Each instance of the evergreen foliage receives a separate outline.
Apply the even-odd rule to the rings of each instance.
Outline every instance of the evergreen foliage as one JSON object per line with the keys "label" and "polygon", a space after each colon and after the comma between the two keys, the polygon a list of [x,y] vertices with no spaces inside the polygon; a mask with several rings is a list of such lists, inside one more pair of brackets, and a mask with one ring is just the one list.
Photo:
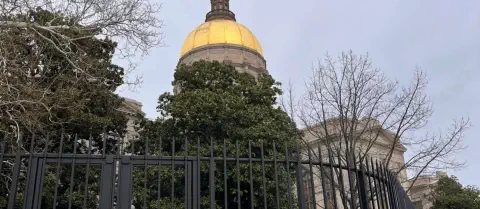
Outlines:
{"label": "evergreen foliage", "polygon": [[[233,66],[216,62],[199,61],[189,65],[181,65],[176,69],[173,83],[181,92],[177,94],[165,93],[159,97],[157,109],[162,116],[153,121],[146,120],[141,123],[141,140],[134,143],[135,149],[139,154],[145,152],[147,140],[149,145],[149,153],[159,154],[158,150],[162,150],[161,156],[172,155],[171,149],[175,146],[175,156],[197,156],[197,144],[200,156],[211,156],[210,144],[213,145],[213,156],[224,156],[223,149],[226,149],[226,156],[234,158],[238,152],[240,158],[248,158],[249,142],[251,146],[251,158],[260,158],[262,144],[264,148],[264,157],[270,159],[274,156],[273,145],[276,145],[278,159],[285,159],[285,148],[290,149],[289,154],[295,157],[294,149],[300,133],[295,124],[284,111],[277,106],[277,97],[282,93],[277,82],[269,75],[263,74],[256,78],[250,74],[238,72]],[[237,178],[240,178],[241,205],[244,209],[250,206],[250,185],[253,185],[255,207],[263,207],[264,203],[262,173],[261,165],[258,161],[252,165],[253,182],[249,182],[249,164],[240,164],[238,174],[235,162],[228,162],[226,167],[219,161],[215,161],[215,194],[217,207],[224,207],[225,184],[223,175],[226,168],[227,173],[227,202],[229,208],[237,208]],[[287,197],[292,190],[288,191],[287,178],[294,182],[293,171],[295,170],[292,166],[289,174],[286,170],[286,165],[280,165],[277,172],[279,181],[281,208],[287,207]],[[268,207],[274,207],[275,201],[275,185],[273,163],[267,163],[264,170],[266,174],[265,181]],[[202,207],[208,207],[209,203],[209,181],[208,174],[210,166],[208,162],[202,162],[200,166],[201,174],[201,201]],[[171,174],[171,168],[161,168],[162,202],[164,207],[170,206]],[[180,190],[175,192],[176,208],[183,208],[183,168],[175,172],[175,187]],[[147,179],[152,179],[148,191],[156,191],[158,181],[154,181],[159,169],[150,167]],[[142,193],[136,193],[134,204],[137,208],[143,206],[143,198]],[[149,205],[155,205],[157,196],[153,193],[148,197]],[[140,191],[144,184],[140,180],[134,184],[134,190]],[[144,177],[144,172],[138,171],[135,175],[139,179]]]}
{"label": "evergreen foliage", "polygon": [[450,177],[442,177],[438,182],[434,191],[433,196],[433,205],[432,209],[480,209],[480,191],[478,188],[471,186],[463,186],[458,182],[458,178],[454,176]]}
{"label": "evergreen foliage", "polygon": [[[14,153],[18,150],[29,152],[42,153],[46,150],[51,153],[59,153],[63,137],[62,153],[73,153],[76,146],[76,154],[88,154],[88,144],[92,147],[91,154],[102,153],[104,149],[109,153],[116,149],[115,145],[125,132],[127,120],[122,112],[117,111],[124,99],[115,94],[115,90],[123,83],[124,69],[112,63],[112,58],[118,44],[107,38],[95,38],[98,31],[83,27],[79,23],[60,14],[40,9],[29,12],[27,16],[17,16],[11,19],[28,21],[32,24],[43,25],[54,24],[75,27],[75,30],[61,31],[67,37],[92,36],[93,38],[85,38],[71,41],[69,56],[76,54],[78,70],[72,69],[72,65],[55,46],[63,43],[49,43],[40,37],[50,34],[39,30],[37,36],[32,36],[30,31],[23,29],[11,29],[0,38],[2,46],[9,46],[12,53],[7,53],[6,71],[1,76],[8,76],[9,85],[0,85],[0,97],[6,101],[15,101],[10,104],[3,104],[0,113],[0,129],[4,130],[1,139],[5,146],[5,153]],[[42,196],[42,208],[52,208],[55,187],[57,187],[57,198],[58,208],[68,207],[72,165],[60,165],[58,179],[56,175],[56,164],[47,164]],[[72,208],[82,208],[84,198],[86,167],[77,165],[74,176]],[[6,208],[11,180],[13,159],[6,159],[3,165],[0,187],[0,208]],[[99,167],[93,165],[88,169],[90,174],[87,203],[87,208],[95,208],[97,204],[96,196],[99,192]],[[22,205],[25,188],[28,159],[21,161],[23,162],[17,197],[17,204]],[[103,148],[105,137],[108,141]]]}

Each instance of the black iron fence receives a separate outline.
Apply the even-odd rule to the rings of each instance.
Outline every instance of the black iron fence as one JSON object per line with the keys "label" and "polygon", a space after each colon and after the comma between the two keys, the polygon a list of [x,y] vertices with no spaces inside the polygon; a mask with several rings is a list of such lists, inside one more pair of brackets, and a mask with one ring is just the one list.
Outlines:
{"label": "black iron fence", "polygon": [[9,209],[18,208],[30,209],[49,208],[82,208],[120,209],[141,208],[186,208],[190,209],[209,208],[292,208],[305,209],[334,208],[387,209],[415,209],[395,175],[374,159],[356,158],[352,156],[352,161],[344,161],[341,156],[333,154],[330,150],[319,147],[306,149],[298,145],[286,144],[281,145],[247,142],[204,140],[167,140],[163,139],[139,141],[107,140],[107,136],[98,143],[76,136],[63,135],[54,139],[50,137],[32,137],[23,140],[6,138],[1,141],[0,164],[0,207]]}

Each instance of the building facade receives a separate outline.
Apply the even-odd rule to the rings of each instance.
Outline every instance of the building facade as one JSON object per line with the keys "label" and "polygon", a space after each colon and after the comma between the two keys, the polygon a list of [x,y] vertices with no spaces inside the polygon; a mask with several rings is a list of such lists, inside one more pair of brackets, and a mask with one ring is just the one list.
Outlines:
{"label": "building facade", "polygon": [[404,188],[411,188],[409,192],[409,196],[411,200],[414,204],[417,209],[430,209],[433,205],[432,200],[432,194],[434,186],[436,185],[440,178],[447,176],[447,172],[437,171],[435,175],[425,176],[420,176],[415,180],[411,179],[404,184]]}
{"label": "building facade", "polygon": [[[394,134],[390,131],[382,128],[379,122],[370,120],[360,120],[353,134],[359,136],[355,147],[356,159],[359,152],[363,156],[367,156],[379,162],[384,162],[393,146],[393,153],[388,168],[395,171],[400,171],[397,177],[402,182],[407,182],[408,179],[406,170],[402,168],[405,163],[404,154],[407,149],[399,143],[394,145]],[[327,136],[323,127],[319,126],[315,126],[308,128],[302,130],[304,135],[303,140],[310,148],[313,155],[319,157],[319,153],[322,153],[322,158],[323,162],[329,162],[329,157],[327,151],[327,145],[332,148],[332,154],[335,164],[338,164],[338,155],[342,160],[342,165],[347,165],[346,158],[345,142],[342,137],[339,119],[332,119],[327,122],[327,132],[330,139],[327,143]],[[318,207],[323,207],[324,203],[324,197],[323,192],[327,193],[331,203],[333,198],[336,198],[340,208],[348,208],[343,206],[340,193],[331,196],[331,186],[328,182],[325,189],[321,187],[322,183],[319,178],[314,178],[315,192],[315,200]],[[347,172],[343,171],[343,186],[348,192],[349,188],[349,178]],[[314,175],[320,175],[319,169],[313,169]],[[307,188],[307,195],[311,189]],[[321,152],[318,151],[318,148],[322,149]],[[313,197],[306,197],[311,200]],[[374,208],[379,208],[376,204]]]}
{"label": "building facade", "polygon": [[123,142],[124,140],[124,145],[130,140],[135,140],[139,138],[139,133],[137,132],[138,122],[139,122],[144,118],[145,114],[142,110],[142,103],[133,99],[123,97],[124,100],[121,106],[118,110],[124,114],[128,120],[127,123],[127,128],[125,136]]}

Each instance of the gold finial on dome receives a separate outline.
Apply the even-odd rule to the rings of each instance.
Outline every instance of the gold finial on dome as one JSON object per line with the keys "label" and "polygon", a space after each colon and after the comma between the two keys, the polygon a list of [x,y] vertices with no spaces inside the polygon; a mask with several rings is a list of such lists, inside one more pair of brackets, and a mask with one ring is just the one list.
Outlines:
{"label": "gold finial on dome", "polygon": [[213,20],[219,19],[230,20],[235,21],[235,14],[229,10],[229,0],[210,0],[211,2],[211,10],[206,16],[206,22]]}

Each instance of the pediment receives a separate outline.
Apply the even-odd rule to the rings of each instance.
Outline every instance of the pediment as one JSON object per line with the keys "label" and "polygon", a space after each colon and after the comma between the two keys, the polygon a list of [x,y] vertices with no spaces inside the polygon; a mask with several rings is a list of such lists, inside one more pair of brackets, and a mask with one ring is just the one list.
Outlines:
{"label": "pediment", "polygon": [[118,109],[118,111],[124,112],[125,113],[129,115],[135,116],[142,115],[140,116],[145,116],[145,113],[141,110],[141,106],[139,106],[132,104],[127,100],[126,99]]}

